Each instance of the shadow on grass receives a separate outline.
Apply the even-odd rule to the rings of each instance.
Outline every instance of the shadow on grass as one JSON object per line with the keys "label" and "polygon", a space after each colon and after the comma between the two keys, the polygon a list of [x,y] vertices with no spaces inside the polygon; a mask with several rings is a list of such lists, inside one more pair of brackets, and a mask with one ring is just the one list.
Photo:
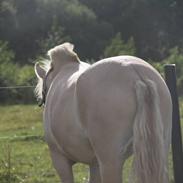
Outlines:
{"label": "shadow on grass", "polygon": [[42,141],[40,142],[45,142],[44,136],[36,135],[29,135],[25,136],[18,136],[8,139],[12,142],[21,141],[30,141],[38,142]]}
{"label": "shadow on grass", "polygon": [[5,173],[6,174],[0,173],[0,183],[15,183],[16,181],[16,183],[20,182],[20,178],[17,178],[19,177],[13,174],[10,175]]}

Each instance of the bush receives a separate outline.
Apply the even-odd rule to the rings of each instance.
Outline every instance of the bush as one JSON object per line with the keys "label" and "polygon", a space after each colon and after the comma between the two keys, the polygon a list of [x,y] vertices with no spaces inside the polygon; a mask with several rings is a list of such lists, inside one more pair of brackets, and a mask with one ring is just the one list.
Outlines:
{"label": "bush", "polygon": [[181,50],[177,47],[173,47],[175,48],[171,49],[169,53],[170,53],[169,56],[170,57],[168,57],[164,60],[163,61],[164,64],[175,64],[176,66],[177,82],[178,89],[178,93],[181,95],[183,95],[183,54],[182,50]]}
{"label": "bush", "polygon": [[17,81],[17,85],[22,85],[26,86],[28,85],[32,85],[34,84],[35,76],[34,70],[33,66],[26,65],[24,66],[19,69]]}
{"label": "bush", "polygon": [[14,59],[14,55],[13,51],[8,48],[8,43],[6,42],[2,42],[0,39],[0,85],[3,86],[13,85],[16,84],[16,75],[18,68],[16,64],[13,64],[12,60]]}
{"label": "bush", "polygon": [[134,40],[132,37],[125,43],[122,38],[121,35],[121,33],[117,33],[115,37],[111,40],[109,46],[106,47],[104,51],[104,56],[107,57],[122,55],[134,55],[136,54],[136,50]]}
{"label": "bush", "polygon": [[11,62],[14,58],[14,52],[8,48],[8,43],[6,42],[4,42],[0,40],[0,65],[3,63],[7,63],[5,64],[11,63]]}
{"label": "bush", "polygon": [[182,50],[181,50],[177,47],[173,47],[175,48],[170,49],[169,54],[170,55],[166,58],[160,63],[152,63],[153,66],[163,75],[164,75],[164,65],[167,64],[175,64],[176,66],[177,82],[178,91],[179,95],[183,96],[183,55]]}
{"label": "bush", "polygon": [[39,42],[41,49],[44,54],[50,49],[56,46],[56,45],[63,44],[61,43],[68,41],[68,43],[71,39],[70,40],[69,36],[65,36],[64,31],[64,29],[58,24],[60,23],[58,23],[56,18],[55,17],[51,28],[51,29],[48,33],[47,37],[43,40],[42,40]]}
{"label": "bush", "polygon": [[[34,84],[35,76],[34,71],[32,66],[24,65],[26,66],[21,67],[17,64],[13,63],[14,58],[14,54],[9,48],[8,50],[8,46],[7,42],[4,42],[0,41],[0,87],[11,87],[23,85],[25,86],[32,85]],[[36,100],[34,100],[33,89],[29,88],[24,88],[20,89],[12,88],[4,89],[6,88],[1,88],[0,91],[0,99],[1,103],[28,103],[32,103]]]}

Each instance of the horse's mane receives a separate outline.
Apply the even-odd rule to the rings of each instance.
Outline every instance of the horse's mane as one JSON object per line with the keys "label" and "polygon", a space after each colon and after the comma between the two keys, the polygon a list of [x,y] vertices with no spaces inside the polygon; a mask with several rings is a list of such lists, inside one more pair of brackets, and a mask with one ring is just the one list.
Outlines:
{"label": "horse's mane", "polygon": [[57,62],[57,58],[60,62],[60,59],[66,59],[70,58],[68,59],[74,61],[79,61],[78,55],[73,51],[74,47],[74,45],[70,43],[66,42],[66,43],[59,45],[53,48],[48,51],[48,56],[50,56],[50,58],[51,58],[53,62]]}
{"label": "horse's mane", "polygon": [[[38,80],[37,84],[35,88],[35,94],[38,99],[42,99],[43,84],[43,79],[39,77]],[[46,60],[41,59],[43,60],[39,61],[40,64],[43,69],[44,69],[46,73],[50,70],[51,66],[51,61],[49,60],[44,59]]]}
{"label": "horse's mane", "polygon": [[[70,43],[67,42],[60,45],[56,46],[48,51],[47,53],[50,58],[50,60],[41,60],[40,63],[41,67],[45,70],[46,74],[49,71],[52,66],[51,62],[59,62],[63,59],[68,59],[72,61],[79,61],[79,59],[76,53],[73,51],[74,45],[73,45]],[[43,84],[43,80],[42,78],[38,78],[38,82],[36,87],[35,89],[35,93],[38,99],[42,99]]]}

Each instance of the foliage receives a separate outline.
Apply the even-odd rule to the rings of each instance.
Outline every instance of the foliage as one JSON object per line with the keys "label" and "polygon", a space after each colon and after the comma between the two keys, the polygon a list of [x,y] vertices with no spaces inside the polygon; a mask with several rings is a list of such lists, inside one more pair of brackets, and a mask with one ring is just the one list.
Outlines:
{"label": "foliage", "polygon": [[[13,62],[14,58],[14,54],[13,51],[8,48],[8,44],[5,42],[0,41],[0,86],[3,87],[8,87],[24,85],[32,85],[34,84],[35,76],[34,71],[32,66],[24,65],[26,66],[21,66]],[[23,90],[10,88],[8,89],[1,89],[0,92],[1,92],[0,99],[1,103],[6,102],[16,102],[14,101],[28,103],[35,101],[33,98],[33,91],[29,89],[29,90],[25,89]]]}
{"label": "foliage", "polygon": [[[98,59],[104,51],[112,37],[119,32],[122,36],[124,40],[128,40],[133,37],[136,47],[136,54],[143,58],[160,61],[166,57],[169,49],[176,46],[183,48],[182,29],[183,25],[182,21],[183,15],[183,4],[181,1],[171,0],[164,0],[160,1],[154,0],[141,0],[137,1],[131,0],[127,1],[113,0],[54,0],[50,1],[46,0],[0,0],[0,39],[9,42],[15,54],[15,61],[26,65],[26,60],[33,59],[49,46],[51,40],[57,44],[58,40],[49,35],[57,36],[58,34],[61,40],[68,36],[72,42],[76,44],[77,52],[85,59]],[[56,35],[53,32],[53,26],[55,17],[57,21]],[[46,41],[45,45],[47,45],[47,38],[49,43],[45,48],[40,44],[40,40]]]}
{"label": "foliage", "polygon": [[8,46],[7,42],[0,41],[0,84],[3,85],[3,84],[7,85],[11,83],[13,83],[14,84],[16,79],[15,78],[14,73],[15,75],[17,71],[17,67],[16,65],[12,63],[12,59],[14,59],[14,55],[13,51],[8,48]]}
{"label": "foliage", "polygon": [[178,91],[180,95],[183,95],[183,54],[182,50],[181,50],[177,47],[175,47],[171,49],[169,53],[169,55],[164,61],[163,59],[163,64],[175,64],[176,66],[177,81]]}
{"label": "foliage", "polygon": [[42,50],[43,53],[45,53],[50,49],[54,47],[56,45],[62,44],[64,42],[70,41],[72,40],[68,37],[70,36],[65,36],[64,31],[64,30],[58,23],[57,19],[55,18],[51,27],[50,33],[49,31],[46,39],[45,37],[45,39],[40,41],[40,46]]}
{"label": "foliage", "polygon": [[23,86],[28,85],[33,85],[34,83],[34,78],[35,80],[34,74],[35,76],[34,69],[32,66],[26,65],[22,67],[20,68],[22,69],[19,69],[18,77],[16,83],[18,85],[25,85]]}
{"label": "foliage", "polygon": [[14,55],[13,51],[8,49],[8,43],[6,42],[4,42],[0,40],[0,64],[5,63],[7,64],[11,62],[12,59],[14,59]]}
{"label": "foliage", "polygon": [[150,62],[163,76],[164,74],[164,66],[167,64],[175,64],[176,66],[177,82],[178,92],[181,97],[183,94],[183,64],[183,54],[182,50],[181,50],[177,47],[173,47],[175,48],[170,49],[169,54],[161,63],[153,63],[152,61]]}
{"label": "foliage", "polygon": [[[124,1],[116,0],[48,0],[1,0],[0,4],[0,86],[23,85],[33,85],[35,78],[30,60],[32,61],[46,53],[52,47],[66,41],[72,41],[75,45],[76,51],[82,60],[98,60],[103,57],[125,54],[134,55],[149,60],[163,72],[162,64],[167,60],[175,62],[182,67],[181,63],[172,59],[182,59],[180,50],[183,50],[183,5],[182,1],[172,0],[141,0],[137,1],[133,0]],[[11,99],[14,95],[21,101],[21,95],[27,102],[26,95],[28,91],[22,91],[13,90],[6,92],[1,90],[1,103],[7,97]],[[177,67],[179,91],[183,88],[181,69]],[[169,49],[176,47],[180,53],[169,53]],[[171,58],[168,55],[178,55]],[[20,94],[18,98],[17,93]]]}
{"label": "foliage", "polygon": [[104,56],[107,57],[122,55],[135,55],[136,51],[134,40],[133,38],[130,38],[126,43],[122,40],[121,33],[117,33],[115,37],[111,40],[110,44],[105,48],[104,52]]}

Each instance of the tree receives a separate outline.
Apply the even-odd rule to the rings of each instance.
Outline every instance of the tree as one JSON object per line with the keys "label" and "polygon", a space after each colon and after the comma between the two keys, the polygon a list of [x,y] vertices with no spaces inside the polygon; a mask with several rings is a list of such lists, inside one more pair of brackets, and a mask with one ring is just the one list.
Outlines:
{"label": "tree", "polygon": [[179,95],[183,96],[183,50],[177,47],[175,47],[171,49],[170,48],[168,56],[163,60],[162,61],[161,63],[156,62],[156,63],[151,62],[152,65],[163,75],[164,75],[164,65],[167,64],[175,64],[176,66],[177,82],[178,87],[178,91]]}
{"label": "tree", "polygon": [[8,63],[12,62],[12,61],[14,58],[14,52],[8,48],[8,43],[6,42],[4,42],[0,40],[0,65],[4,63],[8,64]]}
{"label": "tree", "polygon": [[122,38],[121,35],[121,33],[117,33],[115,37],[113,38],[112,39],[109,45],[105,48],[104,52],[104,56],[107,57],[122,55],[134,55],[136,54],[136,50],[134,40],[132,37],[125,43]]}
{"label": "tree", "polygon": [[62,42],[67,42],[71,41],[70,37],[65,35],[64,30],[65,29],[61,27],[58,22],[56,18],[55,18],[53,22],[53,26],[52,24],[51,29],[48,33],[47,37],[43,40],[40,41],[40,46],[42,50],[43,53],[45,53],[50,49],[56,46],[57,45],[64,43]]}

